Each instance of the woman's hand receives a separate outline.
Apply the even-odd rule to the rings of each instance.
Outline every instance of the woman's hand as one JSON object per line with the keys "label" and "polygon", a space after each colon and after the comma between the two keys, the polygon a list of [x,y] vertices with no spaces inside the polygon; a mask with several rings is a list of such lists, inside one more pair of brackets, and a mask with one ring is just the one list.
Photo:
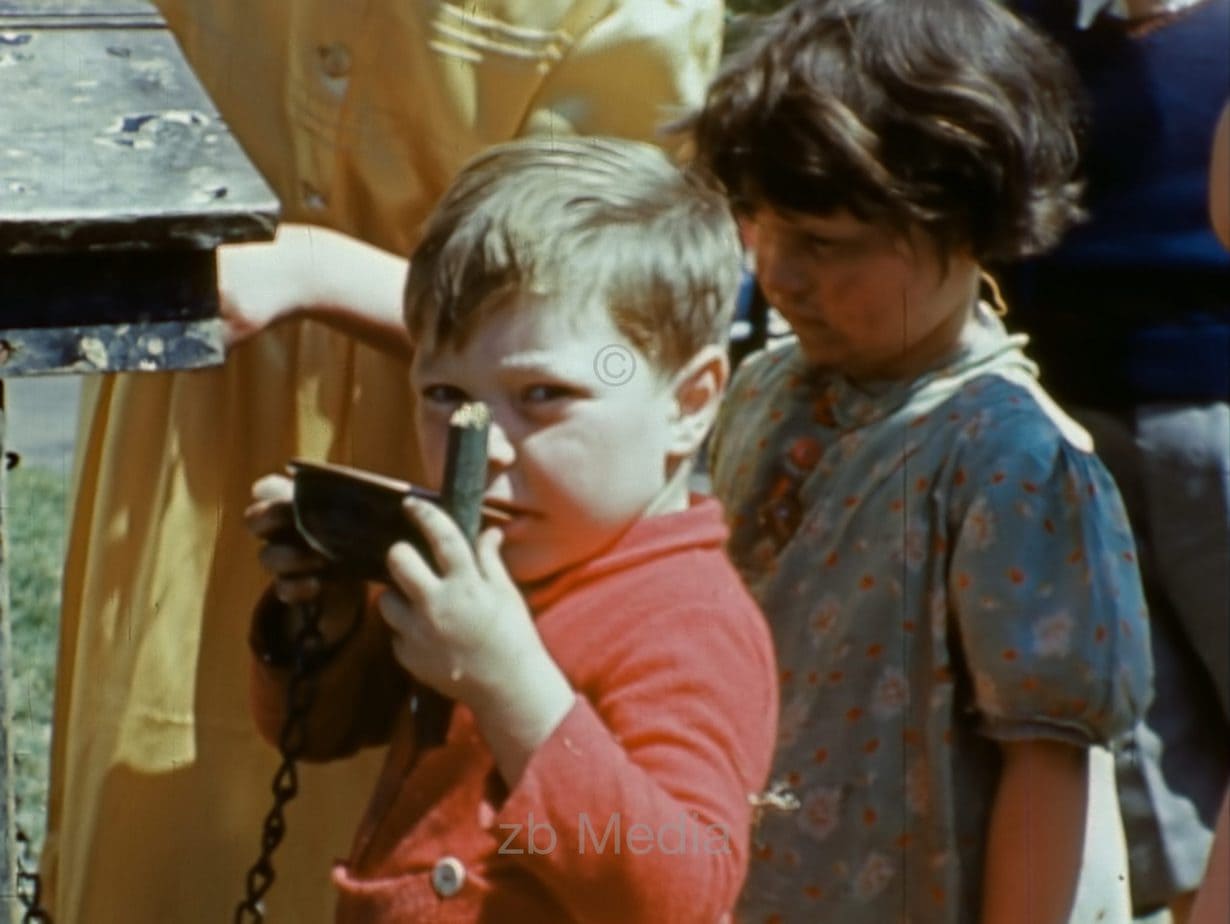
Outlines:
{"label": "woman's hand", "polygon": [[409,341],[402,319],[402,294],[408,261],[339,232],[313,225],[283,224],[273,241],[222,246],[218,250],[218,285],[226,345],[231,347],[273,324],[293,317],[317,319],[384,351],[403,356],[409,355]]}
{"label": "woman's hand", "polygon": [[298,233],[283,227],[273,242],[246,243],[222,246],[217,250],[217,264],[220,311],[224,326],[224,340],[228,349],[290,314],[302,303],[307,291],[300,269],[296,264],[299,249],[290,240]]}

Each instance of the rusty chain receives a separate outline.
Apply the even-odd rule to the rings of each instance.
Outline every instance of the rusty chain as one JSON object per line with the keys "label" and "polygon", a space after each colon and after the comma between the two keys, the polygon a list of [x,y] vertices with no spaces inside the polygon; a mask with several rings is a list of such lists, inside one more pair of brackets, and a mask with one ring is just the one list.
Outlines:
{"label": "rusty chain", "polygon": [[287,691],[287,712],[279,737],[278,745],[282,760],[274,775],[272,783],[273,803],[263,822],[260,855],[248,871],[245,880],[245,897],[236,908],[233,919],[236,924],[244,922],[264,922],[263,899],[276,878],[272,863],[272,855],[286,835],[285,807],[298,794],[298,778],[296,762],[303,752],[306,742],[307,716],[316,695],[314,668],[325,643],[319,627],[320,607],[315,602],[299,607],[301,625],[294,639],[294,663]]}
{"label": "rusty chain", "polygon": [[[320,610],[317,604],[305,604],[300,608],[301,626],[294,640],[294,663],[287,691],[287,714],[278,741],[282,762],[275,773],[272,784],[273,805],[264,820],[261,839],[261,853],[248,872],[245,881],[245,898],[236,908],[234,922],[264,922],[262,899],[274,882],[275,874],[272,864],[272,855],[285,836],[285,807],[298,793],[297,760],[304,750],[306,739],[306,719],[317,692],[312,670],[325,642],[319,628]],[[18,827],[15,836],[18,846],[16,881],[16,896],[23,910],[20,924],[53,924],[53,918],[42,905],[40,873],[26,865],[31,842],[25,831]]]}
{"label": "rusty chain", "polygon": [[41,903],[41,878],[36,868],[32,870],[27,867],[25,861],[29,856],[30,840],[25,831],[19,827],[14,834],[19,848],[17,856],[16,889],[17,898],[23,909],[22,924],[37,922],[44,924],[52,924],[53,919]]}

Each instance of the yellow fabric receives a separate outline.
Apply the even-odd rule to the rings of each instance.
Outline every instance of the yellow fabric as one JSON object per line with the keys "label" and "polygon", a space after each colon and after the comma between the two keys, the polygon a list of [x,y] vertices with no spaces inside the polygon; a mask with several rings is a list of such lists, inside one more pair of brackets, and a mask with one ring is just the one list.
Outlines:
{"label": "yellow fabric", "polygon": [[[79,437],[78,482],[65,578],[48,833],[42,861],[49,904],[59,924],[229,922],[258,845],[277,753],[256,738],[248,713],[246,632],[249,613],[265,581],[240,518],[253,480],[295,456],[330,459],[414,477],[410,398],[403,366],[316,323],[292,323],[269,330],[236,349],[219,370],[103,377],[88,382]],[[456,5],[425,0],[160,0],[160,6],[221,113],[284,202],[284,218],[334,227],[405,254],[433,202],[463,160],[484,146],[529,131],[608,133],[651,138],[657,125],[698,102],[718,57],[722,4],[709,0],[472,0]],[[332,858],[344,855],[375,776],[377,753],[344,764],[303,769],[267,910],[271,924],[328,921],[334,904],[328,873]]]}

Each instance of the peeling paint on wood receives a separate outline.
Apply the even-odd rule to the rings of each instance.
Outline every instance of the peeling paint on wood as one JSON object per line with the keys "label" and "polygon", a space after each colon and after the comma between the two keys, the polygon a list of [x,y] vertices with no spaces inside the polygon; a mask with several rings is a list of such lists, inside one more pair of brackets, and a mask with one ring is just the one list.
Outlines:
{"label": "peeling paint on wood", "polygon": [[222,361],[214,251],[222,243],[271,239],[280,212],[276,197],[246,157],[185,62],[162,17],[148,0],[0,0],[0,99],[4,99],[4,119],[0,121],[0,376],[194,367]]}
{"label": "peeling paint on wood", "polygon": [[272,191],[249,161],[184,61],[179,48],[151,4],[134,0],[83,2],[79,0],[0,0],[0,99],[4,99],[4,119],[0,121],[0,252],[29,253],[103,247],[144,249],[173,246],[209,249],[227,241],[271,239],[277,224],[278,204]]}
{"label": "peeling paint on wood", "polygon": [[191,321],[172,321],[127,325],[102,325],[74,328],[22,329],[0,330],[0,377],[52,374],[84,374],[126,371],[156,371],[197,368],[220,364],[224,358],[222,343],[222,322],[215,318]]}

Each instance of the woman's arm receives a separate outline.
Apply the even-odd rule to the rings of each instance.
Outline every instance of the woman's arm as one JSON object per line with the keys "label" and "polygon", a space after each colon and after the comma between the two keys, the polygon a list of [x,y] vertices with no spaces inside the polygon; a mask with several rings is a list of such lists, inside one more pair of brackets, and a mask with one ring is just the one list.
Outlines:
{"label": "woman's arm", "polygon": [[402,297],[408,261],[345,234],[321,226],[283,224],[272,242],[224,246],[218,250],[218,279],[228,344],[234,344],[278,321],[294,318],[317,319],[385,352],[409,357],[410,341],[402,320]]}
{"label": "woman's arm", "polygon": [[983,885],[982,924],[1065,924],[1069,921],[1080,871],[1087,809],[1087,752],[1081,748],[1049,741],[1001,742],[1002,772],[992,808]]}

